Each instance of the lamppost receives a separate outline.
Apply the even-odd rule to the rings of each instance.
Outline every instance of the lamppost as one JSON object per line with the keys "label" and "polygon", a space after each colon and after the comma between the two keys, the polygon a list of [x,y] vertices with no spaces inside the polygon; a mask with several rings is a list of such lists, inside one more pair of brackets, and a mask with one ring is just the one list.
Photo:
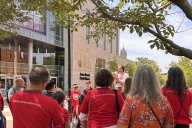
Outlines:
{"label": "lamppost", "polygon": [[70,23],[68,23],[68,94],[69,98],[68,103],[68,111],[70,115],[70,118],[72,116],[72,112],[71,101],[71,47],[69,46],[71,46],[70,42],[71,44],[70,35]]}

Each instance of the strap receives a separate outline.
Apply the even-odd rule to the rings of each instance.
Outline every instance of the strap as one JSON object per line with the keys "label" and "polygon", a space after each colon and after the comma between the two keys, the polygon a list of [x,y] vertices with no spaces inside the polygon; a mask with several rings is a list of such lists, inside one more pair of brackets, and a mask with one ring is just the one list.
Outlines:
{"label": "strap", "polygon": [[117,90],[114,89],[116,102],[117,114],[119,120],[119,112],[120,114],[119,110],[118,99]]}
{"label": "strap", "polygon": [[160,121],[155,113],[150,105],[149,106],[150,108],[154,114],[154,115],[158,121],[161,128],[162,128],[162,126],[160,122]]}
{"label": "strap", "polygon": [[92,96],[92,91],[90,89],[90,95],[89,104],[88,111],[87,124],[87,128],[88,128],[88,120],[90,112],[90,107]]}
{"label": "strap", "polygon": [[184,94],[184,100],[183,98],[182,103],[179,110],[176,121],[174,122],[176,123],[180,114],[184,101],[185,100],[186,92]]}

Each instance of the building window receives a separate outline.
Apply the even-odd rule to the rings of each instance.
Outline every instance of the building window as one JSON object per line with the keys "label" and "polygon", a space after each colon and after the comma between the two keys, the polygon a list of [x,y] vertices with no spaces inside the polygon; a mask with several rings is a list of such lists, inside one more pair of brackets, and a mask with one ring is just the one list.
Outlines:
{"label": "building window", "polygon": [[[90,44],[90,39],[88,38],[87,40],[87,36],[91,35],[90,34],[90,27],[88,26],[86,26],[86,43],[89,44]],[[86,9],[86,19],[88,19],[89,18],[90,10]]]}
{"label": "building window", "polygon": [[112,53],[112,46],[113,42],[111,38],[110,47],[110,53]]}
{"label": "building window", "polygon": [[38,14],[38,13],[33,11],[31,12],[27,15],[27,16],[31,18],[31,20],[29,21],[24,22],[20,23],[17,23],[18,25],[26,28],[32,29],[38,31],[45,32],[45,22],[41,20],[41,19],[45,17],[45,15]]}
{"label": "building window", "polygon": [[101,68],[105,68],[105,60],[100,58],[97,58],[96,56],[95,61],[95,75]]}
{"label": "building window", "polygon": [[104,34],[103,39],[103,50],[106,50],[106,34]]}
{"label": "building window", "polygon": [[119,31],[117,31],[116,42],[116,54],[119,55]]}
{"label": "building window", "polygon": [[96,41],[95,39],[95,47],[98,47],[99,42],[98,41],[98,37],[95,37]]}

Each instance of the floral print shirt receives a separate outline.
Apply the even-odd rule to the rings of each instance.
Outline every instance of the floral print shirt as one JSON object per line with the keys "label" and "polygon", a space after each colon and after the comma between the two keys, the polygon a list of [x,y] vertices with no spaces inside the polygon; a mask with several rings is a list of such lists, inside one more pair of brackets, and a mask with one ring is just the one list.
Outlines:
{"label": "floral print shirt", "polygon": [[[129,128],[145,128],[147,127],[160,128],[159,120],[161,124],[161,126],[167,125],[171,125],[174,123],[173,119],[173,115],[172,110],[168,101],[164,96],[157,98],[156,101],[153,102],[151,107],[154,110],[152,111],[149,105],[143,102],[140,96],[136,95],[137,96],[128,96],[125,101],[121,112],[120,115],[118,122],[119,125],[126,126]],[[158,121],[153,113],[154,111],[158,119]]]}

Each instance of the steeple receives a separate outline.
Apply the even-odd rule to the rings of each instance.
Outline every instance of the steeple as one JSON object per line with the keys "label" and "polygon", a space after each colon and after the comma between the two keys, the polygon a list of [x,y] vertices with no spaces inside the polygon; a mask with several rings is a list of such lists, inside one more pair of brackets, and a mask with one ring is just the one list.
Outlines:
{"label": "steeple", "polygon": [[127,52],[124,47],[124,43],[123,46],[123,47],[120,51],[120,57],[127,59]]}

